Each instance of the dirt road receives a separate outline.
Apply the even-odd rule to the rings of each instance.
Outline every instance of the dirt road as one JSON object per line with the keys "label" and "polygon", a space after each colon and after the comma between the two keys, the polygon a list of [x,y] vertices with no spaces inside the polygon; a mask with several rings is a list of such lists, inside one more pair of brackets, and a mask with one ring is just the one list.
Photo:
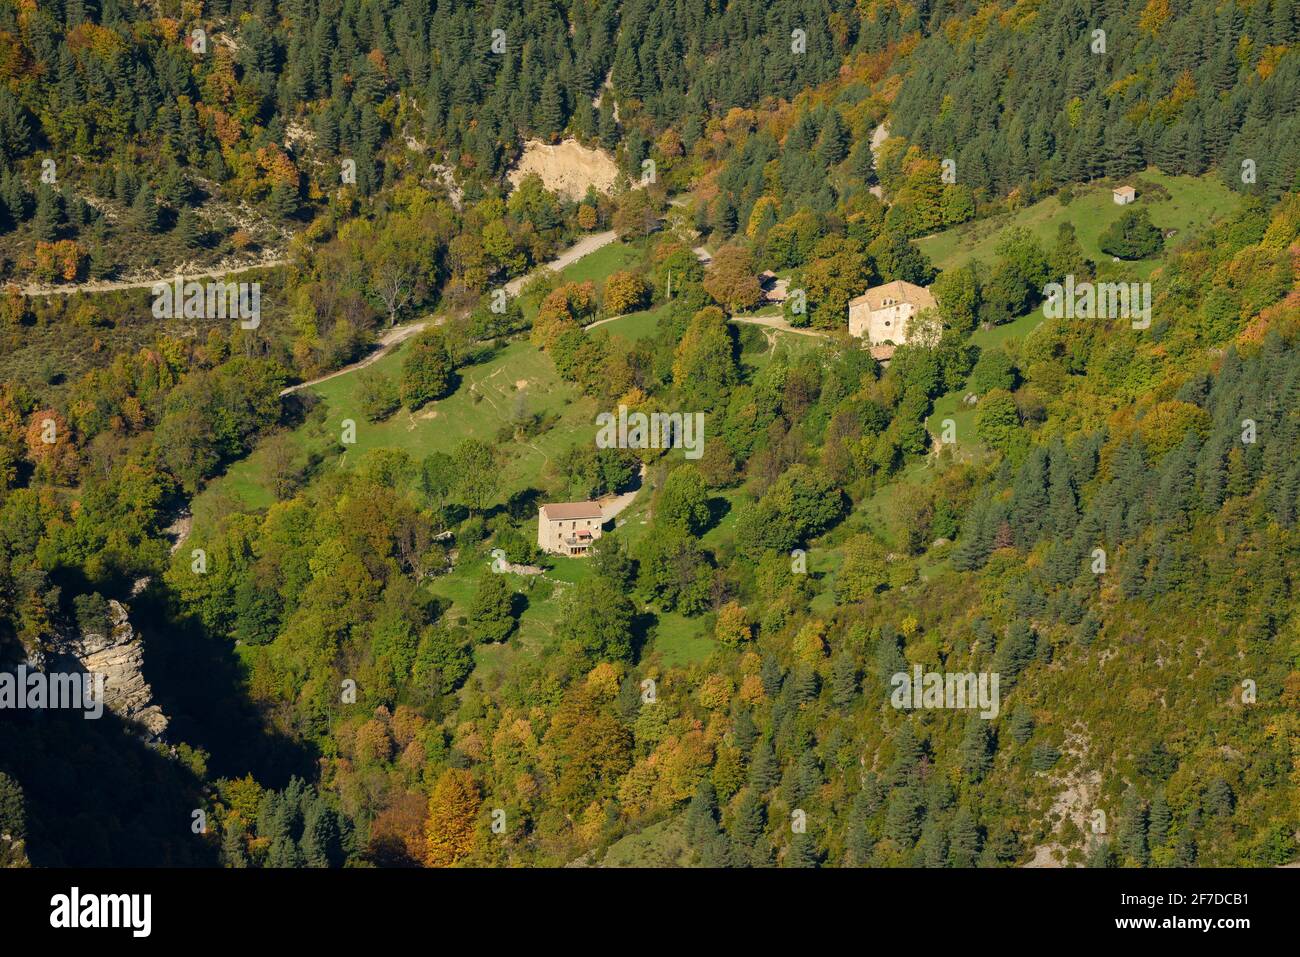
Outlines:
{"label": "dirt road", "polygon": [[393,327],[388,330],[380,337],[377,348],[364,358],[356,362],[314,379],[282,389],[280,395],[284,396],[319,384],[337,377],[357,371],[371,365],[388,353],[392,347],[416,334],[431,322],[439,321],[432,319],[425,319]]}
{"label": "dirt road", "polygon": [[732,316],[729,321],[739,323],[751,324],[796,334],[821,338],[827,338],[827,333],[815,329],[795,327],[782,317],[776,316]]}
{"label": "dirt road", "polygon": [[644,486],[647,469],[644,462],[639,469],[637,485],[630,490],[621,494],[603,497],[597,500],[601,508],[602,523],[607,523],[612,521],[622,512],[631,505],[640,491]]}
{"label": "dirt road", "polygon": [[186,281],[214,278],[223,278],[254,270],[272,268],[285,264],[289,260],[282,258],[274,258],[233,268],[208,270],[199,272],[188,272],[182,266],[170,275],[144,279],[131,279],[116,281],[94,281],[77,284],[55,285],[28,285],[18,289],[22,295],[30,297],[41,297],[53,295],[69,295],[77,293],[103,293],[133,289],[148,289],[160,282],[169,282],[178,275]]}
{"label": "dirt road", "polygon": [[511,280],[504,286],[510,296],[518,296],[529,278],[541,269],[550,269],[557,272],[590,254],[617,240],[617,234],[611,230],[602,233],[592,234],[581,239],[558,256],[532,273]]}
{"label": "dirt road", "polygon": [[[436,324],[442,321],[442,317],[430,317],[389,328],[379,339],[377,348],[361,360],[314,379],[285,388],[279,395],[285,396],[343,375],[358,371],[376,362],[385,355],[395,346],[416,334],[431,323]],[[617,234],[612,230],[584,237],[551,260],[532,272],[508,282],[504,288],[510,296],[517,296],[529,278],[543,269],[559,271],[609,244],[617,239]]]}

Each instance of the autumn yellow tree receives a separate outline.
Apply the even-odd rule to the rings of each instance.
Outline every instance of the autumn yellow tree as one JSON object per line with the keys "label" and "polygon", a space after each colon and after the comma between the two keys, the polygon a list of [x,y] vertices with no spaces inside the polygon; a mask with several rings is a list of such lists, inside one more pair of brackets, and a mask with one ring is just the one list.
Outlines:
{"label": "autumn yellow tree", "polygon": [[630,271],[619,271],[610,275],[606,281],[604,289],[604,298],[605,311],[610,315],[620,315],[638,310],[644,307],[648,299],[649,289],[643,277]]}
{"label": "autumn yellow tree", "polygon": [[1146,5],[1139,19],[1139,28],[1153,36],[1157,35],[1171,15],[1169,0],[1148,0]]}
{"label": "autumn yellow tree", "polygon": [[750,254],[745,248],[732,244],[719,250],[707,270],[703,285],[706,291],[732,315],[755,306],[761,301],[762,291],[754,271]]}
{"label": "autumn yellow tree", "polygon": [[430,796],[425,826],[426,848],[425,864],[431,867],[449,867],[461,862],[474,850],[476,843],[475,825],[481,804],[481,795],[477,784],[469,771],[449,767],[437,781]]}
{"label": "autumn yellow tree", "polygon": [[726,604],[719,610],[714,633],[717,640],[723,644],[734,645],[750,640],[752,636],[751,628],[746,618],[745,609],[733,601]]}
{"label": "autumn yellow tree", "polygon": [[826,654],[826,647],[824,639],[825,625],[822,621],[814,619],[805,623],[796,635],[793,642],[793,649],[795,656],[800,662],[814,666],[820,664]]}
{"label": "autumn yellow tree", "polygon": [[62,414],[53,409],[41,409],[31,415],[26,435],[27,456],[37,467],[38,473],[55,483],[71,482],[78,468],[78,457],[69,426]]}

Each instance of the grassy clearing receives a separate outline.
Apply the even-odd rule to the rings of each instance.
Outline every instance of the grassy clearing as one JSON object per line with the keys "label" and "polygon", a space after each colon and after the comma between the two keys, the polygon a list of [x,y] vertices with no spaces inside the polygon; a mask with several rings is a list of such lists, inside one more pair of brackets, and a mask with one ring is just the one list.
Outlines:
{"label": "grassy clearing", "polygon": [[907,486],[921,485],[929,478],[931,467],[928,460],[920,459],[908,464],[893,480],[879,488],[858,506],[848,524],[860,523],[873,535],[892,549],[897,550],[901,548],[894,523],[890,521],[889,514],[895,509],[898,498]]}
{"label": "grassy clearing", "polygon": [[[500,445],[504,458],[499,498],[539,484],[551,459],[591,432],[597,404],[557,377],[551,360],[523,339],[510,344],[481,363],[463,368],[454,394],[413,413],[403,409],[380,423],[367,423],[360,411],[358,374],[339,376],[309,389],[319,403],[303,423],[288,434],[304,460],[319,459],[318,470],[354,467],[371,449],[403,449],[416,463],[435,450],[448,451],[469,436],[492,441],[521,411],[559,417],[545,433],[527,441],[509,440]],[[475,647],[476,676],[489,681],[506,673],[521,656],[535,656],[554,641],[565,593],[592,573],[588,561],[552,557],[543,576],[509,576],[512,587],[527,600],[517,631],[506,644]],[[259,448],[210,485],[193,504],[198,528],[210,527],[229,511],[266,508],[275,500],[265,477],[266,449]],[[644,655],[656,657],[664,667],[681,666],[705,660],[716,649],[707,617],[689,618],[676,613],[656,614]],[[467,615],[479,577],[490,560],[484,547],[467,549],[453,569],[428,584],[430,591],[449,602],[448,619],[454,623]],[[566,270],[566,278],[598,277],[636,262],[641,252],[623,244],[612,244]],[[603,323],[599,328],[626,346],[656,334],[665,305]],[[655,479],[653,472],[635,502],[618,517],[616,533],[633,549],[647,533]],[[767,364],[778,346],[798,354],[821,346],[820,339],[764,329],[768,347],[743,353],[742,360],[752,370]],[[706,547],[715,548],[731,537],[741,493],[729,490],[718,497],[720,521],[702,537]],[[369,367],[373,371],[400,380],[404,348],[399,346]],[[344,419],[356,421],[356,443],[345,448],[338,443]],[[580,266],[586,267],[577,277],[570,274]]]}
{"label": "grassy clearing", "polygon": [[983,350],[999,347],[1013,338],[1023,340],[1045,319],[1042,308],[1036,308],[1027,314],[1007,323],[989,327],[976,329],[970,336],[970,342]]}
{"label": "grassy clearing", "polygon": [[603,323],[592,330],[593,333],[604,332],[609,334],[612,338],[620,341],[629,346],[644,338],[654,338],[658,331],[658,323],[661,316],[666,315],[668,306],[665,304],[643,311],[622,316]]}
{"label": "grassy clearing", "polygon": [[675,612],[665,612],[657,615],[657,619],[652,628],[652,637],[643,656],[657,656],[661,664],[666,667],[686,666],[706,660],[713,652],[717,646],[703,618],[687,618]]}
{"label": "grassy clearing", "polygon": [[[644,261],[648,242],[642,241],[629,243],[621,241],[612,242],[570,264],[558,273],[563,282],[578,282],[593,281],[598,294],[602,292],[605,280],[614,272],[635,268]],[[531,320],[537,314],[537,305],[525,300],[521,304],[525,316]]]}
{"label": "grassy clearing", "polygon": [[956,390],[941,397],[934,402],[933,411],[926,421],[927,430],[935,437],[942,436],[944,419],[953,419],[956,439],[955,455],[962,460],[977,460],[987,455],[987,451],[977,437],[975,431],[975,406],[965,405],[962,401],[964,390]]}
{"label": "grassy clearing", "polygon": [[685,833],[685,818],[683,814],[649,826],[636,833],[628,835],[611,845],[601,861],[601,867],[682,867],[691,865],[693,854]]}
{"label": "grassy clearing", "polygon": [[[1098,263],[1111,258],[1100,250],[1099,239],[1104,230],[1120,216],[1124,208],[1114,204],[1109,186],[1078,187],[1073,201],[1063,206],[1055,195],[1016,212],[970,223],[915,241],[939,269],[947,269],[975,260],[991,263],[995,258],[995,249],[1002,232],[1011,227],[1025,227],[1046,246],[1054,240],[1060,222],[1073,222],[1084,254]],[[1138,205],[1149,209],[1153,223],[1165,230],[1177,230],[1171,242],[1176,244],[1203,231],[1207,225],[1230,213],[1241,200],[1212,174],[1199,177],[1167,175],[1150,168],[1137,177],[1160,185],[1169,191],[1169,199],[1144,198],[1139,191]],[[1140,278],[1147,278],[1160,261],[1156,258],[1130,264]]]}
{"label": "grassy clearing", "polygon": [[578,282],[593,281],[599,288],[607,277],[617,271],[633,268],[641,263],[648,245],[644,240],[636,242],[615,241],[585,256],[563,269],[560,274],[566,282]]}
{"label": "grassy clearing", "polygon": [[[1053,242],[1060,222],[1072,222],[1085,255],[1101,264],[1110,258],[1098,248],[1102,232],[1123,213],[1123,208],[1113,203],[1110,186],[1096,185],[1078,190],[1073,201],[1063,206],[1055,195],[1015,213],[968,224],[916,241],[939,268],[952,268],[977,259],[988,264],[995,259],[995,248],[1003,233],[1014,226],[1029,229],[1045,246]],[[1166,245],[1166,250],[1204,231],[1209,225],[1234,210],[1241,200],[1212,174],[1200,177],[1169,176],[1151,168],[1136,178],[1160,184],[1171,194],[1165,200],[1139,194],[1138,204],[1148,207],[1153,223],[1165,230],[1177,230],[1175,235]],[[943,419],[952,418],[956,424],[958,456],[982,457],[988,454],[974,432],[975,407],[963,405],[961,399],[968,391],[963,387],[937,399],[925,425],[934,436],[941,432]],[[1023,340],[1045,319],[1041,309],[1036,309],[1004,325],[976,329],[969,341],[983,350],[999,348],[1012,339]],[[1140,278],[1145,279],[1163,262],[1163,255],[1127,265]]]}
{"label": "grassy clearing", "polygon": [[793,360],[826,344],[827,340],[816,337],[756,325],[733,323],[741,338],[742,350],[740,358],[742,364],[752,372],[761,370],[769,364],[774,356],[777,348],[781,348]]}
{"label": "grassy clearing", "polygon": [[[459,369],[461,380],[454,394],[413,413],[403,408],[383,422],[368,423],[360,411],[358,374],[336,377],[310,389],[321,401],[305,424],[289,433],[305,460],[313,454],[322,457],[321,469],[348,467],[374,448],[403,449],[417,462],[435,450],[450,451],[459,441],[471,437],[490,440],[521,411],[559,417],[544,434],[522,441],[509,441],[502,444],[501,500],[521,489],[534,486],[552,458],[573,443],[594,421],[596,404],[558,377],[550,360],[524,340],[511,343],[484,362]],[[264,450],[260,448],[245,459],[231,465],[226,474],[209,485],[194,505],[198,516],[211,500],[232,500],[241,507],[254,509],[267,506],[274,500],[264,477]],[[369,368],[397,380],[401,377],[402,349],[396,349]],[[344,447],[339,444],[343,420],[356,421],[356,444]]]}

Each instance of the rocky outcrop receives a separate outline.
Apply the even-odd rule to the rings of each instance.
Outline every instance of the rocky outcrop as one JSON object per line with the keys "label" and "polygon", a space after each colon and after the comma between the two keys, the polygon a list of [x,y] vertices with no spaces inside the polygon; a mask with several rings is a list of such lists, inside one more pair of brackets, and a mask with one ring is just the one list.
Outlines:
{"label": "rocky outcrop", "polygon": [[142,669],[144,653],[143,644],[129,621],[126,607],[114,600],[109,600],[109,626],[106,634],[88,632],[79,634],[59,650],[74,657],[87,673],[104,675],[104,705],[117,716],[140,725],[150,739],[161,740],[166,730],[169,720],[157,705],[152,703],[152,689],[144,679]]}

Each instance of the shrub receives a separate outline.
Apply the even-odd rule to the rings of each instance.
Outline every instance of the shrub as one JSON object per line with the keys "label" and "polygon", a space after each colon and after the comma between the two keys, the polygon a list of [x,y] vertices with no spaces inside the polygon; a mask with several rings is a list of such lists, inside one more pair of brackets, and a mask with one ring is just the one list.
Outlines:
{"label": "shrub", "polygon": [[1151,223],[1149,213],[1145,210],[1127,209],[1101,236],[1099,245],[1102,251],[1124,260],[1133,260],[1147,258],[1159,252],[1163,246],[1163,233]]}
{"label": "shrub", "polygon": [[619,315],[640,310],[646,306],[649,296],[649,288],[643,277],[633,272],[621,271],[610,275],[606,281],[604,289],[604,302],[606,314]]}
{"label": "shrub", "polygon": [[388,417],[400,406],[401,400],[398,386],[389,376],[374,370],[362,370],[358,375],[357,395],[363,414],[369,422],[378,422]]}
{"label": "shrub", "polygon": [[447,342],[442,333],[434,328],[421,333],[413,342],[403,364],[401,391],[401,399],[408,409],[415,410],[429,401],[443,397],[451,390],[453,366]]}

